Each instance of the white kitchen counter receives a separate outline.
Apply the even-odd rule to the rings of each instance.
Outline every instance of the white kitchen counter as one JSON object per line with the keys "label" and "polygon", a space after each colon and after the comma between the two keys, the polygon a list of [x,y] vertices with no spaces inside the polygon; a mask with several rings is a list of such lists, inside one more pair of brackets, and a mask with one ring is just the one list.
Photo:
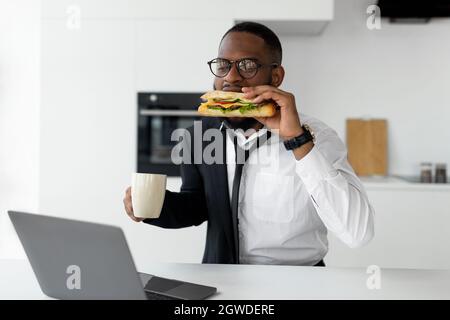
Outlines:
{"label": "white kitchen counter", "polygon": [[337,239],[333,234],[329,232],[329,252],[325,260],[331,266],[364,266],[375,264],[384,267],[434,269],[450,269],[450,184],[430,184],[410,182],[398,177],[362,177],[361,180],[367,192],[370,201],[375,211],[375,236],[369,244],[361,248],[350,249]]}
{"label": "white kitchen counter", "polygon": [[[217,287],[218,292],[211,299],[236,300],[245,300],[284,299],[288,300],[315,299],[450,299],[450,271],[434,270],[381,269],[379,281],[372,281],[375,274],[367,272],[367,268],[342,268],[285,266],[240,265],[204,264],[155,263],[150,263],[141,272],[149,273],[159,276],[203,284]],[[0,299],[49,299],[42,292],[27,260],[0,260]]]}
{"label": "white kitchen counter", "polygon": [[450,183],[444,184],[429,183],[425,183],[411,182],[396,176],[371,176],[369,177],[359,177],[361,181],[367,190],[393,189],[402,190],[413,190],[431,192],[450,192]]}

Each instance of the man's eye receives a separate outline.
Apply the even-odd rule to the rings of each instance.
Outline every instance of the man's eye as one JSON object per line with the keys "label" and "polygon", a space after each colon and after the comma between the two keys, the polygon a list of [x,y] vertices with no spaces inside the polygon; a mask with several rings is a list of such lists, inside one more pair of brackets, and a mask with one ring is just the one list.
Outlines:
{"label": "man's eye", "polygon": [[219,71],[226,71],[228,68],[228,66],[226,65],[218,65],[216,69]]}
{"label": "man's eye", "polygon": [[241,69],[246,71],[250,71],[256,69],[257,67],[256,63],[255,62],[250,60],[251,61],[243,61],[241,64]]}

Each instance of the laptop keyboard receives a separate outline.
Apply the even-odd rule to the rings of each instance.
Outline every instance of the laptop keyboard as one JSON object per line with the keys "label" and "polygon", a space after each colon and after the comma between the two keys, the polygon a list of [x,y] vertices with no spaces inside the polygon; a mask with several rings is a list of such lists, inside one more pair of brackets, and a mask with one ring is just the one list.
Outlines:
{"label": "laptop keyboard", "polygon": [[153,292],[145,291],[145,293],[147,297],[148,300],[183,300],[178,298],[167,296]]}

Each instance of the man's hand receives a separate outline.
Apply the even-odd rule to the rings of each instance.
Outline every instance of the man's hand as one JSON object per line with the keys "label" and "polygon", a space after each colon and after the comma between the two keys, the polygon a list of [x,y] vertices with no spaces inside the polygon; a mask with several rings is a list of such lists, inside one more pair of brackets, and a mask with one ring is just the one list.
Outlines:
{"label": "man's hand", "polygon": [[144,218],[138,218],[134,216],[133,211],[132,202],[131,191],[131,187],[128,187],[126,190],[124,199],[123,200],[125,210],[127,214],[132,220],[136,222],[140,222],[144,220]]}
{"label": "man's hand", "polygon": [[[279,107],[279,109],[273,117],[254,117],[260,122],[266,126],[271,130],[278,129],[280,137],[284,140],[288,140],[298,136],[304,133],[297,110],[295,102],[295,98],[293,94],[281,90],[272,86],[266,85],[251,87],[243,87],[242,90],[246,99],[253,99],[252,102],[256,104],[263,102],[265,100],[273,100]],[[297,160],[300,160],[310,152],[314,145],[312,141],[311,141],[293,150],[294,155]]]}
{"label": "man's hand", "polygon": [[252,99],[255,104],[263,102],[265,100],[272,100],[280,107],[274,116],[266,118],[267,117],[256,117],[257,120],[272,130],[277,129],[279,130],[279,134],[282,139],[287,140],[298,136],[303,133],[303,129],[301,127],[299,116],[296,107],[294,95],[269,85],[261,85],[263,86],[249,87],[243,87],[242,89],[245,98]]}

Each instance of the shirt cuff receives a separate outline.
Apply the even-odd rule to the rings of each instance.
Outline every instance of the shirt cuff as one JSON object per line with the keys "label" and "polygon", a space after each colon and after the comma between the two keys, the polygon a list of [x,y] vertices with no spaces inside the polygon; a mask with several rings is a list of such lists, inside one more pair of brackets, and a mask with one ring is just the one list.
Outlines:
{"label": "shirt cuff", "polygon": [[296,160],[296,171],[306,186],[308,190],[314,189],[318,185],[320,181],[329,179],[333,178],[337,176],[338,172],[322,154],[315,145],[306,156],[299,160]]}

